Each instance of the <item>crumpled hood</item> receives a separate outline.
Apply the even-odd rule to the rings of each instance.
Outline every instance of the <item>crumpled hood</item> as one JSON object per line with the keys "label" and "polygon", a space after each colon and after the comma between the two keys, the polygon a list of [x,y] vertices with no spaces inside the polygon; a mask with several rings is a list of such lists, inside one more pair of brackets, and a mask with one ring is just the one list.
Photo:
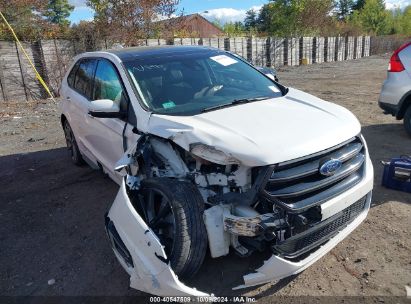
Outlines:
{"label": "crumpled hood", "polygon": [[355,116],[343,107],[330,103],[298,90],[290,88],[286,96],[221,109],[193,116],[170,116],[153,114],[149,121],[148,132],[161,137],[170,139],[189,152],[190,144],[201,143],[211,146],[239,160],[245,166],[259,166],[278,163],[309,155],[339,144],[359,134],[361,127]]}

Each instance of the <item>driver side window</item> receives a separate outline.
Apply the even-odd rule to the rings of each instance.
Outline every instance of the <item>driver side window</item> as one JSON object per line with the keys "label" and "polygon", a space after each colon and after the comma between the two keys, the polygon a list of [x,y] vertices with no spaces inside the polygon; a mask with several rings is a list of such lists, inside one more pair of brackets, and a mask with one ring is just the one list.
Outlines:
{"label": "driver side window", "polygon": [[119,105],[121,111],[127,111],[127,96],[123,89],[122,83],[116,70],[114,66],[107,60],[102,59],[98,61],[95,77],[94,86],[94,100],[104,99],[108,99],[113,101]]}

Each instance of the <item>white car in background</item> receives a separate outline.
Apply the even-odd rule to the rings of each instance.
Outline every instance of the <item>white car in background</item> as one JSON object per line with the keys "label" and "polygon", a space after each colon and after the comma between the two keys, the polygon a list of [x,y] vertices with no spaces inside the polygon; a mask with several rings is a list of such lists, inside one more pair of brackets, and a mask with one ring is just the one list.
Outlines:
{"label": "white car in background", "polygon": [[76,57],[61,85],[61,120],[72,160],[78,165],[85,161],[95,168],[100,168],[120,185],[120,189],[106,217],[106,229],[116,256],[129,275],[131,287],[156,295],[206,295],[212,291],[203,292],[191,286],[188,279],[197,273],[208,249],[212,258],[224,256],[231,250],[245,258],[257,251],[269,251],[271,256],[261,267],[243,277],[243,284],[236,288],[248,287],[283,278],[300,272],[321,258],[357,227],[366,217],[370,206],[373,183],[373,168],[358,120],[346,109],[295,89],[285,87],[230,52],[204,47],[169,46],[150,48],[136,48],[86,53]]}

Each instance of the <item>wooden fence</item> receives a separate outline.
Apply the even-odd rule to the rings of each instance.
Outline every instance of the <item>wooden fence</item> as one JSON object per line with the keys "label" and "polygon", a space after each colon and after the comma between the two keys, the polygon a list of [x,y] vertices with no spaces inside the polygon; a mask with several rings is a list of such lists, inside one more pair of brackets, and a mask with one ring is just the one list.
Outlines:
{"label": "wooden fence", "polygon": [[[358,37],[311,37],[289,38],[275,38],[271,37],[263,38],[236,37],[226,38],[180,38],[172,40],[154,39],[141,40],[141,44],[150,46],[170,44],[179,45],[204,45],[234,52],[256,65],[277,67],[287,65],[309,64],[356,59],[370,55],[370,47],[373,40],[368,36],[360,36]],[[47,98],[47,94],[36,79],[35,74],[15,42],[5,41],[0,41],[0,101],[15,101]],[[113,46],[105,41],[91,46],[77,41],[61,40],[44,40],[32,43],[23,43],[23,46],[53,93],[57,95],[60,83],[72,58],[79,53],[96,49],[105,49]]]}

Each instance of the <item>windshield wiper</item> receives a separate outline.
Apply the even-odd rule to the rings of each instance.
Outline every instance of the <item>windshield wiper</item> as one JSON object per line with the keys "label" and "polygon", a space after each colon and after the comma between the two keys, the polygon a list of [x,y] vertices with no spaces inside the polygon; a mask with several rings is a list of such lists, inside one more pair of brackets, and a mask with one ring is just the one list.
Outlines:
{"label": "windshield wiper", "polygon": [[233,106],[240,104],[243,104],[258,101],[269,99],[271,97],[264,96],[260,97],[248,98],[236,99],[229,103],[218,105],[202,109],[202,113],[210,111],[228,107]]}

